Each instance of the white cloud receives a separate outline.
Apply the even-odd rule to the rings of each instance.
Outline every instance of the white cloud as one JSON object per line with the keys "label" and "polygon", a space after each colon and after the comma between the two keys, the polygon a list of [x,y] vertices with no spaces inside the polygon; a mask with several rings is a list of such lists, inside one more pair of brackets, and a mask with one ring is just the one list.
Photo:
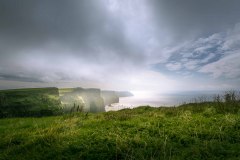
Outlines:
{"label": "white cloud", "polygon": [[223,43],[222,50],[233,50],[240,49],[240,23],[239,23],[237,24],[236,24],[234,28],[229,30],[228,30],[227,34],[225,38],[225,42]]}
{"label": "white cloud", "polygon": [[[171,61],[166,63],[165,67],[170,71],[174,71],[183,70],[179,73],[187,72],[202,73],[208,73],[214,77],[217,78],[223,77],[228,78],[236,78],[240,76],[240,63],[238,62],[240,59],[240,23],[235,25],[232,29],[228,29],[227,31],[213,34],[205,38],[200,38],[194,41],[185,42],[180,45],[175,47],[175,50],[168,50],[170,55],[169,58]],[[174,63],[170,62],[174,59]]]}
{"label": "white cloud", "polygon": [[199,72],[208,73],[212,74],[214,78],[218,78],[222,77],[227,78],[239,78],[240,76],[240,62],[239,64],[240,56],[240,50],[238,50],[233,54],[227,55],[221,59],[216,62],[211,63],[204,66],[199,70]]}
{"label": "white cloud", "polygon": [[190,61],[189,61],[185,63],[184,62],[184,67],[188,70],[192,70],[196,69],[199,65],[200,61],[194,60]]}
{"label": "white cloud", "polygon": [[233,29],[229,29],[225,35],[225,37],[223,39],[223,44],[220,48],[219,50],[221,51],[224,56],[220,59],[217,61],[206,65],[202,67],[199,71],[200,72],[206,73],[210,73],[214,78],[218,78],[222,77],[227,78],[239,78],[240,76],[240,62],[239,64],[240,56],[240,23],[237,23]]}
{"label": "white cloud", "polygon": [[168,70],[172,71],[176,71],[181,69],[182,68],[182,64],[177,62],[172,62],[174,63],[168,63],[166,66]]}
{"label": "white cloud", "polygon": [[214,53],[210,53],[208,56],[201,60],[200,59],[200,63],[208,63],[211,59],[215,57],[215,54]]}

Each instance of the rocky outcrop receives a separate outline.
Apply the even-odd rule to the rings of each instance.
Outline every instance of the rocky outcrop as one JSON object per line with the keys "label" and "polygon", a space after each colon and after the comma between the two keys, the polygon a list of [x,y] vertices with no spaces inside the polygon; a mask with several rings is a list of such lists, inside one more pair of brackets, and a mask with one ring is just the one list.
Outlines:
{"label": "rocky outcrop", "polygon": [[111,91],[105,90],[101,91],[100,89],[90,88],[91,89],[77,88],[67,88],[63,89],[59,89],[60,99],[62,103],[64,112],[72,112],[76,111],[91,112],[103,112],[105,111],[105,107],[106,105],[110,105],[114,103],[119,103],[119,97],[124,97],[133,96],[133,94],[129,92],[125,91]]}
{"label": "rocky outcrop", "polygon": [[105,111],[105,107],[103,98],[101,97],[101,93],[100,89],[91,88],[89,89],[79,88],[75,88],[70,90],[69,91],[69,92],[65,90],[62,92],[61,93],[60,99],[62,103],[64,111],[66,112],[71,111],[75,111],[94,112],[103,112]]}
{"label": "rocky outcrop", "polygon": [[4,90],[0,91],[0,117],[30,116],[36,116],[55,115],[64,112],[93,112],[91,113],[98,112],[105,112],[105,105],[110,105],[114,103],[119,103],[119,97],[133,96],[130,92],[103,91],[99,90],[101,89],[91,88],[87,89],[83,88],[31,88],[27,89]]}
{"label": "rocky outcrop", "polygon": [[119,103],[119,97],[116,93],[115,91],[101,91],[101,95],[104,101],[104,105],[109,105],[115,103]]}

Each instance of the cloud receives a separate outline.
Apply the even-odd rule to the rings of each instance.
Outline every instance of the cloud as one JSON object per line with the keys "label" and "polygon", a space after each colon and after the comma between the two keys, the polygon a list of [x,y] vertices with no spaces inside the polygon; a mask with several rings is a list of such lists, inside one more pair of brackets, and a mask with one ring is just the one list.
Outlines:
{"label": "cloud", "polygon": [[199,71],[205,73],[209,73],[213,75],[215,79],[216,78],[222,77],[227,78],[236,78],[240,80],[240,66],[239,62],[240,56],[240,50],[239,50],[235,53],[237,54],[232,54],[224,57],[218,61],[209,64],[202,67]]}
{"label": "cloud", "polygon": [[[182,75],[190,77],[194,74],[205,75],[205,73],[219,77],[237,77],[234,70],[219,68],[218,65],[223,65],[229,68],[238,68],[237,61],[233,60],[234,64],[229,62],[239,49],[239,24],[233,26],[240,21],[240,12],[239,8],[240,2],[236,0],[227,1],[223,0],[198,0],[171,0],[152,1],[144,0],[105,0],[101,1],[87,0],[74,0],[70,1],[62,0],[43,0],[39,1],[27,0],[22,1],[14,0],[0,0],[0,19],[4,22],[0,26],[0,81],[17,81],[24,85],[31,82],[41,83],[64,84],[69,82],[73,85],[92,86],[110,88],[122,88],[126,87],[136,89],[135,85],[141,88],[147,88],[147,81],[152,89],[157,88],[160,83],[169,82],[179,87],[184,86],[185,81],[179,81],[179,85],[170,80]],[[142,82],[136,81],[138,85],[128,81],[128,77],[138,77]],[[151,73],[154,65],[156,73]],[[144,75],[151,77],[145,80]],[[167,77],[169,72],[173,77]]]}
{"label": "cloud", "polygon": [[171,71],[181,70],[180,69],[182,68],[182,64],[177,62],[172,62],[174,63],[170,63],[166,64],[166,68]]}
{"label": "cloud", "polygon": [[160,0],[154,0],[149,2],[151,7],[153,8],[152,11],[153,15],[155,16],[156,22],[160,29],[167,33],[171,40],[180,41],[178,40],[185,41],[187,37],[187,39],[194,39],[200,37],[204,37],[208,36],[213,33],[221,32],[227,28],[231,27],[235,24],[240,21],[240,16],[239,18],[240,11],[238,6],[240,5],[240,1],[236,0],[232,0],[228,1],[224,0],[200,0],[202,1],[196,0],[181,0],[183,1],[175,0]]}
{"label": "cloud", "polygon": [[[204,65],[211,63],[220,59],[223,54],[224,54],[222,49],[221,46],[222,46],[224,42],[222,33],[217,33],[219,34],[214,34],[208,37],[204,38],[200,38],[196,40],[192,40],[179,45],[173,50],[168,50],[169,56],[167,60],[163,62],[161,62],[161,64],[165,64],[165,67],[170,71],[195,71],[195,72],[201,67]],[[159,63],[155,64],[159,66]]]}
{"label": "cloud", "polygon": [[225,37],[224,38],[224,42],[222,46],[221,46],[219,50],[221,50],[223,55],[223,57],[217,61],[206,65],[202,67],[199,71],[204,73],[208,73],[212,74],[214,78],[217,78],[222,77],[230,79],[235,78],[239,80],[240,76],[240,65],[238,61],[239,61],[240,55],[240,29],[240,23],[236,24],[234,28],[228,30]]}
{"label": "cloud", "polygon": [[[111,14],[102,3],[91,1],[77,1],[75,0],[70,2],[63,0],[55,0],[51,1],[45,0],[41,1],[35,1],[27,0],[23,2],[13,1],[10,2],[5,0],[1,2],[1,18],[5,23],[0,28],[1,40],[4,44],[5,48],[0,52],[6,54],[16,54],[23,50],[29,50],[37,48],[45,48],[49,47],[49,44],[55,44],[50,47],[60,48],[58,46],[68,49],[70,53],[83,58],[83,57],[98,58],[104,55],[112,54],[116,57],[123,58],[125,57],[137,59],[142,56],[136,55],[136,50],[129,40],[127,38],[125,32],[125,25],[122,19]],[[51,54],[59,55],[59,53],[53,50]]]}
{"label": "cloud", "polygon": [[226,34],[225,41],[223,44],[222,49],[222,50],[226,51],[240,49],[240,23],[237,23],[234,27],[233,29],[229,29]]}
{"label": "cloud", "polygon": [[127,30],[128,25],[125,22],[123,17],[119,16],[119,11],[111,7],[110,2],[106,1],[103,4],[95,1],[75,1],[55,0],[51,1],[45,0],[41,1],[35,1],[27,0],[22,2],[16,1],[12,1],[2,0],[0,7],[0,19],[5,22],[0,27],[0,40],[1,44],[0,51],[0,63],[2,78],[18,80],[22,81],[26,80],[35,81],[53,81],[66,80],[99,79],[103,76],[110,73],[114,75],[134,66],[139,67],[144,63],[144,56],[139,48],[132,44],[133,41],[128,37]]}
{"label": "cloud", "polygon": [[[154,64],[163,66],[170,72],[174,72],[183,76],[186,76],[187,73],[198,75],[203,73],[207,73],[211,75],[215,78],[223,78],[228,79],[235,78],[239,78],[239,73],[240,67],[238,62],[239,58],[240,48],[238,41],[240,36],[240,26],[238,22],[232,29],[227,29],[223,32],[215,33],[214,34],[204,38],[198,38],[198,39],[183,43],[185,45],[179,45],[176,50],[172,50],[169,57],[167,61],[159,64],[160,63]],[[163,67],[158,69],[161,73]]]}

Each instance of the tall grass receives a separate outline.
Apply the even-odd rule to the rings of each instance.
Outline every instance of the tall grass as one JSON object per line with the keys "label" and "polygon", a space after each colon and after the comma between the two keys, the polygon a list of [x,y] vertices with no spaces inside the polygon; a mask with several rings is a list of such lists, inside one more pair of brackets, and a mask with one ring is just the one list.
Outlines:
{"label": "tall grass", "polygon": [[114,112],[97,113],[97,114],[78,112],[74,112],[60,116],[36,118],[10,118],[0,119],[0,159],[58,159],[139,159],[137,160],[152,159],[174,160],[179,159],[229,159],[238,160],[240,157],[240,120],[239,100],[234,92],[235,98],[227,98],[224,94],[212,102],[202,102],[185,104],[178,107],[167,107],[153,108],[149,106],[143,106],[133,109],[126,109]]}

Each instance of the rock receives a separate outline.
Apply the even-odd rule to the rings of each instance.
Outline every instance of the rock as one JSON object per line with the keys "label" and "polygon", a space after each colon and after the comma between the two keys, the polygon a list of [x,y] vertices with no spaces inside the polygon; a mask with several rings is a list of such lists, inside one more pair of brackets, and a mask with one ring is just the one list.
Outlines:
{"label": "rock", "polygon": [[64,108],[64,111],[75,111],[94,112],[92,113],[99,112],[103,112],[105,111],[105,107],[103,98],[102,98],[100,93],[101,93],[100,89],[91,88],[89,89],[79,88],[75,88],[69,91],[70,92],[65,91],[60,95],[62,95],[60,98]]}
{"label": "rock", "polygon": [[101,95],[104,101],[104,105],[109,105],[115,103],[119,103],[119,97],[116,93],[115,91],[101,91]]}

